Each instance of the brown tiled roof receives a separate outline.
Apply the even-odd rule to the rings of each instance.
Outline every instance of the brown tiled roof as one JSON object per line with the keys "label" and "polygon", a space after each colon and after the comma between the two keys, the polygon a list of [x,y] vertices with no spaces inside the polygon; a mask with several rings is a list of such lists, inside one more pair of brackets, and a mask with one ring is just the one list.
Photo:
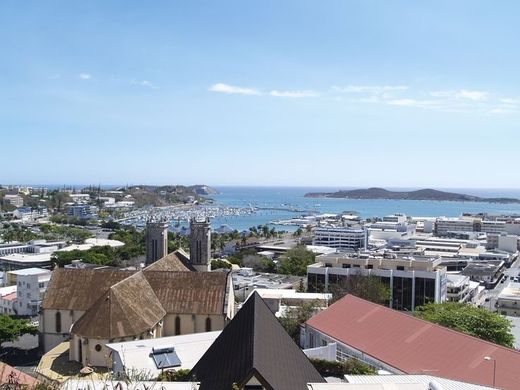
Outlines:
{"label": "brown tiled roof", "polygon": [[299,347],[295,344],[258,294],[254,293],[246,302],[236,315],[190,372],[190,376],[195,380],[200,382],[200,390],[230,390],[234,382],[242,387],[253,375],[260,381],[265,389],[288,390],[307,390],[307,382],[325,382],[317,371]]}
{"label": "brown tiled roof", "polygon": [[[334,339],[405,373],[433,372],[440,377],[488,386],[492,384],[494,363],[496,363],[496,387],[506,389],[520,389],[520,352],[472,337],[464,334],[364,300],[351,295],[347,295],[309,320],[306,324]],[[495,362],[483,359],[490,356]]]}
{"label": "brown tiled roof", "polygon": [[61,268],[53,270],[50,283],[42,303],[42,309],[50,309],[71,310],[86,311],[102,295],[113,285],[133,274],[133,271],[81,269],[66,269]]}
{"label": "brown tiled roof", "polygon": [[227,293],[228,274],[219,272],[183,272],[161,271],[154,271],[144,270],[144,274],[167,313],[192,314],[223,314],[224,310]]}
{"label": "brown tiled roof", "polygon": [[95,302],[79,320],[74,323],[71,333],[90,338],[110,339],[138,335],[151,329],[164,317],[166,313],[154,292],[142,272],[138,272],[113,286]]}
{"label": "brown tiled roof", "polygon": [[195,270],[189,261],[189,256],[182,249],[173,252],[156,261],[147,267],[146,266],[145,271],[195,271]]}

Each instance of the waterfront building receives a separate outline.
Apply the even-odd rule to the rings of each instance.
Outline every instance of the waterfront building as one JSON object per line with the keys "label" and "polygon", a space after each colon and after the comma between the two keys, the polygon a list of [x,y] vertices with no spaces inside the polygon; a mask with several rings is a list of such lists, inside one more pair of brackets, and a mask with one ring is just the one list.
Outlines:
{"label": "waterfront building", "polygon": [[316,257],[318,262],[307,267],[308,292],[329,292],[345,284],[347,279],[352,276],[376,276],[390,289],[391,295],[388,303],[389,307],[399,310],[412,311],[417,307],[429,302],[444,302],[447,298],[447,279],[446,270],[440,258],[413,256],[399,256],[393,252],[387,255],[369,252],[357,254],[341,253],[325,255]]}
{"label": "waterfront building", "polygon": [[368,245],[368,232],[366,228],[338,227],[330,227],[320,226],[315,228],[314,235],[313,245],[329,247],[344,251],[350,251],[365,250]]}
{"label": "waterfront building", "polygon": [[351,295],[347,295],[313,317],[305,323],[301,341],[304,348],[320,347],[335,342],[338,361],[354,358],[380,369],[396,374],[407,374],[427,372],[449,379],[483,385],[490,385],[495,381],[496,387],[509,390],[517,389],[520,382],[520,352],[470,336],[389,308],[369,302]]}
{"label": "waterfront building", "polygon": [[195,218],[190,219],[190,233],[189,237],[190,253],[190,263],[199,271],[209,271],[211,262],[211,227],[209,218],[202,220],[198,220]]}
{"label": "waterfront building", "polygon": [[148,221],[146,227],[146,264],[148,265],[162,258],[167,255],[168,251],[168,223],[165,221]]}
{"label": "waterfront building", "polygon": [[383,217],[383,222],[401,223],[405,223],[407,221],[407,217],[405,214],[395,213],[396,214],[387,215]]}

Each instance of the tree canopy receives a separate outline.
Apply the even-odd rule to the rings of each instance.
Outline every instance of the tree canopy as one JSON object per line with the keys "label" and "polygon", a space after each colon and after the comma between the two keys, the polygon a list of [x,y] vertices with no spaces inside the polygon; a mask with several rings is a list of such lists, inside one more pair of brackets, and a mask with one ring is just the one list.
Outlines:
{"label": "tree canopy", "polygon": [[338,283],[329,284],[329,292],[333,294],[332,303],[347,294],[351,294],[363,299],[376,303],[386,305],[391,296],[391,292],[389,287],[382,283],[379,277],[371,275],[349,275],[347,278],[343,279]]}
{"label": "tree canopy", "polygon": [[291,275],[303,276],[307,274],[307,266],[315,263],[315,259],[316,255],[311,251],[307,250],[304,245],[299,245],[287,251],[285,255],[281,259],[279,269],[279,273]]}
{"label": "tree canopy", "polygon": [[34,335],[38,333],[38,328],[30,323],[28,320],[20,319],[16,319],[12,317],[5,315],[0,315],[0,345],[5,342],[11,342],[17,340],[21,336],[28,333]]}
{"label": "tree canopy", "polygon": [[279,321],[291,338],[299,345],[300,343],[300,325],[304,323],[312,317],[317,311],[317,302],[306,302],[298,306],[288,307],[287,309],[279,319]]}
{"label": "tree canopy", "polygon": [[445,302],[443,303],[431,303],[416,309],[415,316],[422,319],[465,333],[490,342],[512,348],[514,344],[514,337],[511,331],[512,325],[510,321],[504,317],[496,313],[464,303],[452,302]]}

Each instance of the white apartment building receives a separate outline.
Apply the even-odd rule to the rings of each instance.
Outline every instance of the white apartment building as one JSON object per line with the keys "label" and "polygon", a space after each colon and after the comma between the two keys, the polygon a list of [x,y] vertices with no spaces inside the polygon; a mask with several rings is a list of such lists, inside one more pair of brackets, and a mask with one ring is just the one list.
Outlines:
{"label": "white apartment building", "polygon": [[307,267],[308,292],[329,292],[334,290],[334,285],[342,285],[350,276],[357,275],[366,276],[370,275],[379,277],[382,283],[390,289],[391,295],[388,303],[390,307],[398,310],[413,311],[416,307],[429,302],[442,302],[447,300],[447,279],[446,268],[442,266],[440,258],[436,258],[417,256],[399,257],[395,254],[383,255],[376,253],[351,254],[347,253],[337,253],[317,257],[318,262]]}
{"label": "white apartment building", "polygon": [[20,195],[14,194],[6,194],[3,199],[4,204],[8,204],[16,207],[20,207],[23,206],[23,199]]}
{"label": "white apartment building", "polygon": [[447,274],[447,300],[451,302],[457,302],[468,303],[472,302],[478,296],[478,291],[479,283],[477,282],[470,281],[470,277],[458,274]]}
{"label": "white apartment building", "polygon": [[505,288],[502,291],[498,296],[497,303],[497,309],[500,314],[507,316],[511,316],[520,317],[520,283],[512,282]]}
{"label": "white apartment building", "polygon": [[14,310],[17,315],[28,316],[34,316],[38,314],[42,300],[49,283],[51,275],[51,271],[37,268],[29,268],[16,271],[10,271],[6,273],[8,284],[16,287],[16,301],[14,305]]}
{"label": "white apartment building", "polygon": [[317,227],[314,232],[315,236],[313,241],[313,245],[321,246],[325,246],[341,250],[352,251],[367,249],[368,239],[368,233],[367,229],[363,228],[337,227]]}

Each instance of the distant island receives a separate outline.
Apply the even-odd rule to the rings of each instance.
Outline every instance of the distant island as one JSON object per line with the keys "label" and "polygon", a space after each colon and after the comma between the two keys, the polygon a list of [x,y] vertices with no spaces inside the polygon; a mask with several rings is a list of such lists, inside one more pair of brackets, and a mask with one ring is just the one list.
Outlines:
{"label": "distant island", "polygon": [[412,191],[391,191],[381,188],[369,188],[367,189],[341,190],[334,192],[324,192],[306,193],[304,196],[308,198],[333,198],[356,199],[375,199],[398,200],[419,200],[442,201],[473,202],[502,203],[520,203],[520,199],[500,197],[494,198],[487,198],[470,195],[442,191],[431,189],[424,189]]}

